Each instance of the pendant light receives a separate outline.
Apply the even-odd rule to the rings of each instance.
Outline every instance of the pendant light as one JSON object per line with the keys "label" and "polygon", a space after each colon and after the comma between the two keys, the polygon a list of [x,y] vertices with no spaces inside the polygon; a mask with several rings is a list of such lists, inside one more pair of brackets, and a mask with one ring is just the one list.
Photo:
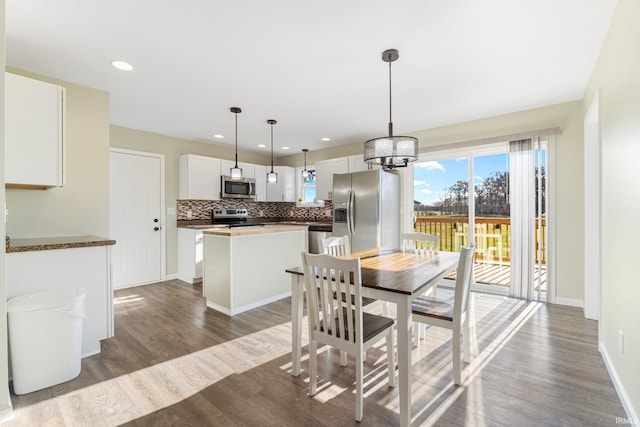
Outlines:
{"label": "pendant light", "polygon": [[274,172],[273,167],[273,125],[277,123],[277,121],[272,119],[268,120],[267,119],[267,123],[271,126],[271,170],[267,175],[267,183],[277,183],[278,177],[277,178],[277,173]]}
{"label": "pendant light", "polygon": [[307,179],[309,174],[309,172],[307,169],[307,153],[309,150],[305,148],[301,150],[304,152],[304,168],[302,172],[302,175],[303,179]]}
{"label": "pendant light", "polygon": [[393,136],[393,130],[391,100],[391,63],[395,61],[399,58],[399,52],[395,49],[389,49],[382,52],[382,61],[389,63],[389,113],[388,136],[376,138],[366,141],[364,145],[364,160],[371,163],[380,164],[383,169],[391,169],[401,167],[407,167],[408,162],[416,161],[418,156],[418,142],[417,138],[406,136]]}
{"label": "pendant light", "polygon": [[237,133],[237,116],[242,110],[238,107],[230,107],[230,111],[235,114],[235,166],[230,169],[230,175],[232,179],[242,179],[242,169],[238,167],[238,156]]}

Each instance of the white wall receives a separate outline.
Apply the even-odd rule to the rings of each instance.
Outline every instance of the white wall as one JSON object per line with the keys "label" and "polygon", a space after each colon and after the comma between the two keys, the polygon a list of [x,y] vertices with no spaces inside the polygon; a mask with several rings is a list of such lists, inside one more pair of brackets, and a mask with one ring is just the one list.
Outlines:
{"label": "white wall", "polygon": [[[640,409],[640,300],[640,285],[636,268],[640,257],[640,247],[637,236],[640,202],[638,187],[640,180],[640,50],[640,3],[636,0],[620,0],[602,50],[586,91],[583,103],[583,115],[587,111],[596,93],[600,91],[599,100],[601,133],[602,223],[601,227],[602,243],[601,251],[602,269],[600,327],[600,348],[617,384],[628,414],[635,417],[635,425],[640,424],[638,417]],[[624,332],[624,353],[619,347],[619,332]]]}
{"label": "white wall", "polygon": [[[12,416],[12,412],[8,384],[8,363],[7,318],[7,309],[6,302],[7,294],[5,264],[5,245],[0,245],[0,422],[7,420]],[[0,103],[0,206],[4,206],[5,199],[4,180],[4,102]],[[0,53],[0,70],[5,69],[5,0],[0,0]],[[0,99],[4,99],[4,73],[0,73]],[[0,220],[0,236],[5,235],[5,222]]]}

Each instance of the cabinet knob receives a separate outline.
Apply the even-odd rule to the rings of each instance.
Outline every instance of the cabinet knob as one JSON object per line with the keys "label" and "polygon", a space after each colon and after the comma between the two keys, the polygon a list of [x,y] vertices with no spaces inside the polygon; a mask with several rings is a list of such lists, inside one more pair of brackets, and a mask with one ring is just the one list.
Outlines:
{"label": "cabinet knob", "polygon": [[161,228],[162,227],[154,227],[154,231],[159,231]]}

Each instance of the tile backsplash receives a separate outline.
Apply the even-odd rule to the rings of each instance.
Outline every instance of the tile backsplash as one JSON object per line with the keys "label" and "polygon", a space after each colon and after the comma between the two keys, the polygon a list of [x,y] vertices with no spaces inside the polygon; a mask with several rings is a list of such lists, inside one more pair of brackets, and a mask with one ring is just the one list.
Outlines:
{"label": "tile backsplash", "polygon": [[[296,207],[296,203],[292,202],[262,202],[238,200],[176,200],[176,212],[178,221],[191,219],[196,220],[210,219],[212,209],[226,209],[231,208],[246,209],[250,218],[288,218],[299,220],[325,221],[332,219],[332,203],[329,201],[325,201],[325,206],[308,208]],[[192,213],[190,218],[187,216],[189,211]]]}

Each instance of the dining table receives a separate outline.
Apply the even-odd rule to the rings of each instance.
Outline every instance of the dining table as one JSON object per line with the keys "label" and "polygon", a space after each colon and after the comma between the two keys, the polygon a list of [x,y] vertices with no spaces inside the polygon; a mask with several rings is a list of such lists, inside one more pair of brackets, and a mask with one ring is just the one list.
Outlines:
{"label": "dining table", "polygon": [[[345,259],[360,258],[361,270],[362,296],[396,304],[397,353],[400,426],[409,426],[411,422],[411,384],[410,380],[412,340],[412,300],[423,294],[441,279],[456,269],[460,253],[453,252],[376,247],[352,253],[341,257]],[[305,275],[301,266],[285,269],[291,276],[292,351],[292,375],[299,376],[301,368],[302,326]]]}

